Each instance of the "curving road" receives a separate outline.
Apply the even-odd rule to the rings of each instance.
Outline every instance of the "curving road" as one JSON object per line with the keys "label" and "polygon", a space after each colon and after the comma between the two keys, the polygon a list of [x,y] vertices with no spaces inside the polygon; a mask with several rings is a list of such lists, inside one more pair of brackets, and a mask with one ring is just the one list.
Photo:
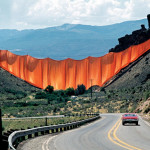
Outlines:
{"label": "curving road", "polygon": [[150,150],[150,126],[147,122],[143,121],[140,117],[139,124],[139,126],[131,125],[122,126],[120,118],[122,114],[101,114],[102,118],[99,120],[84,126],[80,127],[81,128],[71,130],[54,136],[50,135],[42,136],[25,142],[21,148],[21,150],[31,150],[29,149],[36,150]]}

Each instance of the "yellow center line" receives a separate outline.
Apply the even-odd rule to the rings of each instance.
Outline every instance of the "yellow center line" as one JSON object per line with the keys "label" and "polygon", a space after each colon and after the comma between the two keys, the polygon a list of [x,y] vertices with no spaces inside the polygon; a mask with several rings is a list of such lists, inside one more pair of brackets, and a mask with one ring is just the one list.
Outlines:
{"label": "yellow center line", "polygon": [[114,138],[119,142],[131,148],[133,148],[137,150],[142,150],[138,148],[128,144],[122,141],[116,136],[116,132],[118,129],[121,123],[121,119],[120,121],[115,129],[113,133]]}
{"label": "yellow center line", "polygon": [[[135,149],[138,150],[142,150],[138,148],[130,145],[120,140],[116,135],[116,133],[121,123],[121,119],[119,119],[113,127],[109,130],[108,135],[109,140],[118,145],[126,149],[131,150]],[[113,136],[115,139],[114,141],[112,138]],[[112,136],[111,138],[111,134],[112,132]]]}
{"label": "yellow center line", "polygon": [[124,146],[117,142],[112,139],[111,134],[111,133],[119,122],[121,120],[119,119],[113,127],[109,130],[108,135],[109,140],[118,145],[129,150],[133,150],[129,148]]}

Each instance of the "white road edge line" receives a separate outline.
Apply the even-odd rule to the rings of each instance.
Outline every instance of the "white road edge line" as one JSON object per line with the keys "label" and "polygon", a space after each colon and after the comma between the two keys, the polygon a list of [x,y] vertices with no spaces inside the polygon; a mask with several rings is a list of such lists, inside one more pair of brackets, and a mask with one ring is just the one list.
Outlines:
{"label": "white road edge line", "polygon": [[47,143],[47,140],[43,142],[45,143],[42,144],[42,150],[45,150],[45,146],[44,148],[46,141]]}
{"label": "white road edge line", "polygon": [[[51,150],[48,148],[48,146],[50,141],[54,138],[59,135],[59,134],[51,137],[43,143],[42,148],[42,150],[45,150],[45,149],[43,149],[43,145],[45,145],[46,143],[46,150]],[[102,117],[100,121],[101,121],[107,117]],[[91,124],[89,124],[85,126],[81,126],[82,128],[90,125]],[[66,133],[71,132],[73,132],[73,130],[69,130],[71,131],[67,131]],[[76,129],[78,129],[77,127]],[[64,131],[64,133],[65,133],[65,132]],[[55,143],[54,144],[55,146]]]}
{"label": "white road edge line", "polygon": [[56,136],[57,135],[53,136],[47,140],[46,145],[46,150],[49,150],[48,146],[50,141],[56,137]]}

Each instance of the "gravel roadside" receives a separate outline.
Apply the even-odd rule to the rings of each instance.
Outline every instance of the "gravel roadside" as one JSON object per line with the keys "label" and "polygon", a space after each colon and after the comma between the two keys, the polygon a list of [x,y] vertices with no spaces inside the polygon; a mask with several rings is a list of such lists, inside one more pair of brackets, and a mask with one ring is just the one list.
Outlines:
{"label": "gravel roadside", "polygon": [[54,133],[53,135],[51,134],[47,134],[49,135],[39,136],[40,137],[30,139],[23,142],[19,144],[19,147],[18,145],[17,150],[46,150],[44,147],[42,148],[44,142],[48,140],[46,139],[50,139],[49,138],[54,136]]}

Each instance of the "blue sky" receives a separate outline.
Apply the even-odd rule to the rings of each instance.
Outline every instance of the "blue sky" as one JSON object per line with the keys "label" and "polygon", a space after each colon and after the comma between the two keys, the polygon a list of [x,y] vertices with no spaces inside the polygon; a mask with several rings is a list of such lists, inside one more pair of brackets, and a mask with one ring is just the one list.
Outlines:
{"label": "blue sky", "polygon": [[42,28],[61,25],[65,23],[76,24],[97,25],[99,26],[112,24],[130,20],[136,20],[145,18],[150,12],[150,0],[4,0],[0,0],[0,29],[20,29],[18,30],[27,29],[33,29]]}

